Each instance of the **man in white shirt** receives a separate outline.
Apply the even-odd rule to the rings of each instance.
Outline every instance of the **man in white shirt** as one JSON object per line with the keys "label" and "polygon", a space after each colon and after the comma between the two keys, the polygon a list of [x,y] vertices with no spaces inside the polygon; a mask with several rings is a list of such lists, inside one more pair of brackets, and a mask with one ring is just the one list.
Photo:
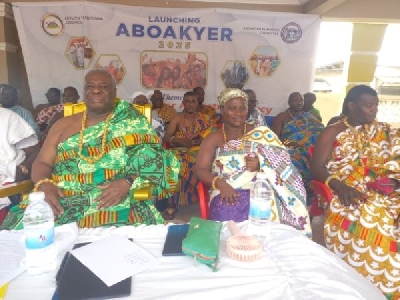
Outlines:
{"label": "man in white shirt", "polygon": [[[15,113],[8,109],[0,107],[0,186],[12,182],[16,182],[28,179],[30,175],[31,166],[39,151],[38,139],[33,129],[25,120]],[[0,198],[0,209],[10,204],[9,198]]]}
{"label": "man in white shirt", "polygon": [[243,90],[248,96],[249,101],[248,102],[248,112],[247,123],[250,124],[254,124],[257,126],[266,126],[265,120],[265,116],[257,106],[258,102],[256,94],[253,90],[249,89],[245,89],[247,90]]}

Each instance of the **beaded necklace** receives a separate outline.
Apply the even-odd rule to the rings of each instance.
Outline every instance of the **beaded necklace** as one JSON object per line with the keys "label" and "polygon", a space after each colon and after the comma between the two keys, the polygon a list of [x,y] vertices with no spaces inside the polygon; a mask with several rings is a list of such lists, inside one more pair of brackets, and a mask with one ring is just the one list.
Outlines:
{"label": "beaded necklace", "polygon": [[[227,139],[225,130],[225,126],[223,124],[222,129],[222,131],[224,139],[224,144],[228,143],[227,142]],[[243,141],[237,148],[237,150],[241,150],[244,149],[245,144]],[[242,137],[247,133],[247,123],[245,123],[243,132],[243,136]]]}
{"label": "beaded necklace", "polygon": [[[308,122],[306,117],[305,117],[303,112],[301,112],[301,117],[305,124],[306,128],[308,128]],[[293,119],[291,120],[297,121],[293,115],[292,114],[289,108],[288,111],[287,109],[289,116]]]}
{"label": "beaded necklace", "polygon": [[85,111],[82,118],[82,125],[79,137],[79,145],[78,156],[83,160],[90,164],[94,164],[104,156],[106,149],[106,142],[108,126],[110,120],[114,113],[110,113],[106,118],[103,130],[102,139],[101,151],[100,154],[93,157],[86,157],[82,154],[83,148],[83,138],[84,134],[83,133],[86,128],[87,115],[87,111]]}
{"label": "beaded necklace", "polygon": [[[353,126],[348,122],[348,118],[347,117],[343,119],[343,122],[347,128],[349,128],[354,134],[354,135],[357,139],[357,149],[360,159],[362,159],[364,155],[364,149],[363,136],[365,140],[366,139],[367,145],[366,149],[368,153],[371,140],[370,133],[370,129],[368,124],[366,124],[362,126],[361,127],[361,131],[359,131]],[[362,131],[365,125],[366,137],[365,136]]]}
{"label": "beaded necklace", "polygon": [[[369,157],[373,158],[372,157],[371,144],[370,128],[369,124],[365,124],[361,126],[361,130],[359,131],[353,126],[348,122],[348,118],[347,117],[343,119],[343,121],[344,125],[352,131],[354,135],[357,139],[357,149],[359,156],[359,158],[363,167],[363,175],[366,175],[369,171],[368,165]],[[364,150],[364,142],[365,140],[367,145]],[[372,122],[376,124],[376,121]],[[362,129],[365,128],[365,131]]]}
{"label": "beaded necklace", "polygon": [[[197,112],[196,112],[193,118],[190,126],[185,126],[186,114],[187,113],[184,113],[183,118],[183,125],[184,125],[182,129],[182,131],[186,133],[186,135],[194,134],[195,130],[195,122],[197,114]],[[189,129],[191,126],[191,132],[190,134]]]}

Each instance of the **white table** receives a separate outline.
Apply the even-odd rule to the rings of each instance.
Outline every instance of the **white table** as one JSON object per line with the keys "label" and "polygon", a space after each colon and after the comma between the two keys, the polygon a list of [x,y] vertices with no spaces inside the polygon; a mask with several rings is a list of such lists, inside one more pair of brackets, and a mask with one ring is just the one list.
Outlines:
{"label": "white table", "polygon": [[[232,260],[225,253],[225,240],[230,235],[225,225],[221,234],[220,261],[220,268],[219,272],[212,272],[207,266],[201,265],[195,266],[191,258],[185,256],[179,257],[163,257],[161,253],[167,230],[167,225],[112,228],[80,229],[78,242],[92,241],[111,234],[119,234],[132,238],[138,244],[158,258],[159,264],[155,267],[132,277],[132,296],[124,299],[210,299],[315,299],[369,299],[373,300],[386,299],[379,290],[344,262],[332,253],[302,236],[297,231],[290,227],[278,224],[271,224],[271,229],[269,247],[262,259],[251,263],[243,263]],[[47,274],[36,278],[24,273],[10,283],[5,300],[30,299],[46,300],[51,298],[55,288],[52,282],[55,274]]]}

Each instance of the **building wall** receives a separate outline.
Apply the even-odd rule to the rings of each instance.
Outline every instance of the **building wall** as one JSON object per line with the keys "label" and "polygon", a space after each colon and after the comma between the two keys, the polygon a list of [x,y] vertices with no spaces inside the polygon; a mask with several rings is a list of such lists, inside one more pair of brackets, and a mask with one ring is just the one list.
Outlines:
{"label": "building wall", "polygon": [[347,0],[323,13],[323,19],[357,22],[388,23],[400,23],[400,0]]}
{"label": "building wall", "polygon": [[0,83],[6,83],[15,86],[19,92],[19,104],[29,109],[33,109],[32,104],[25,67],[23,59],[22,50],[19,41],[16,25],[13,17],[11,4],[5,3],[0,3],[0,79]]}

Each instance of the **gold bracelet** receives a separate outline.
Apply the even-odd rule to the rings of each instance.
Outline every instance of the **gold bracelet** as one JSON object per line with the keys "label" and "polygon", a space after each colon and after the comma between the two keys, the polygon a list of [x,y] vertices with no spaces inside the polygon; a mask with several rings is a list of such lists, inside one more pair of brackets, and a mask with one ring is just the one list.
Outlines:
{"label": "gold bracelet", "polygon": [[341,181],[340,177],[336,175],[331,175],[327,177],[325,181],[326,182],[324,182],[327,187],[330,187],[329,184],[331,180],[336,179],[340,181]]}
{"label": "gold bracelet", "polygon": [[33,192],[37,192],[38,188],[44,183],[50,183],[56,186],[57,186],[57,183],[53,180],[48,178],[44,178],[44,179],[38,181],[34,186]]}
{"label": "gold bracelet", "polygon": [[216,181],[219,179],[224,179],[220,176],[215,176],[212,181],[212,189],[217,190],[218,188],[216,186]]}

